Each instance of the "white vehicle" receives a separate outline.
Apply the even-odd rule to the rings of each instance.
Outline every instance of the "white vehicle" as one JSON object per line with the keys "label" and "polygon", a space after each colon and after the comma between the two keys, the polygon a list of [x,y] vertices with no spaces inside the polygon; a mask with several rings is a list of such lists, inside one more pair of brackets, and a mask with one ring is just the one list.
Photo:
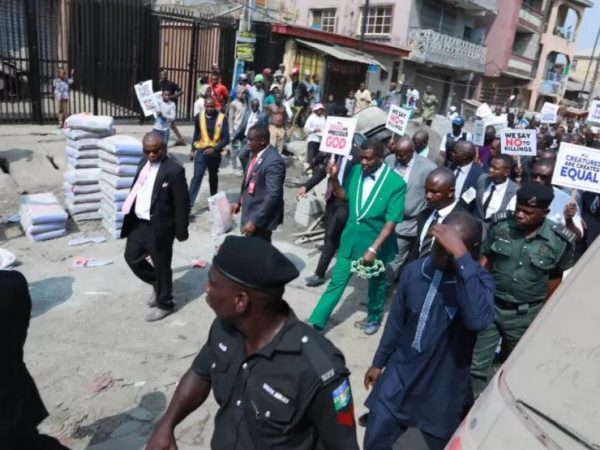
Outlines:
{"label": "white vehicle", "polygon": [[600,275],[600,239],[585,253],[542,310],[505,363],[500,368],[458,429],[446,448],[452,450],[477,450],[600,449],[600,298],[597,281]]}

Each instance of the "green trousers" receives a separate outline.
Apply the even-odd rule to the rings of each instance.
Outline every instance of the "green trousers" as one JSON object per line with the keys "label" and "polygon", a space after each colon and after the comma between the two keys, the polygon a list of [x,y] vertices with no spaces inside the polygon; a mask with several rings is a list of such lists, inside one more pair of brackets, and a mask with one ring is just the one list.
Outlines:
{"label": "green trousers", "polygon": [[[331,279],[326,289],[308,320],[308,322],[320,328],[325,327],[335,307],[340,300],[349,281],[352,275],[351,270],[351,260],[343,257],[338,257],[336,263],[333,269]],[[381,274],[377,277],[369,278],[368,286],[367,321],[380,323],[382,319],[384,307],[386,290],[386,281],[385,274]]]}
{"label": "green trousers", "polygon": [[501,357],[502,360],[506,359],[515,347],[529,326],[533,321],[543,306],[543,302],[519,313],[516,309],[503,309],[495,305],[495,320],[488,328],[478,334],[474,350],[471,369],[471,375],[474,393],[478,395],[485,387],[491,374],[496,351],[500,338],[502,338]]}

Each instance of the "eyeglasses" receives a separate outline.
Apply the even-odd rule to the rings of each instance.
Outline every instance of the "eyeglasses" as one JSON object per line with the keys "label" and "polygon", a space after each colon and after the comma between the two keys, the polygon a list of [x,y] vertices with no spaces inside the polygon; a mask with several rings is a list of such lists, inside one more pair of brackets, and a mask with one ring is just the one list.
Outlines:
{"label": "eyeglasses", "polygon": [[543,181],[546,181],[549,177],[549,176],[534,172],[533,174],[532,172],[532,179],[534,180],[539,179]]}
{"label": "eyeglasses", "polygon": [[157,154],[158,154],[164,149],[160,148],[150,149],[144,148],[143,151],[143,153],[147,155],[151,153],[156,155]]}

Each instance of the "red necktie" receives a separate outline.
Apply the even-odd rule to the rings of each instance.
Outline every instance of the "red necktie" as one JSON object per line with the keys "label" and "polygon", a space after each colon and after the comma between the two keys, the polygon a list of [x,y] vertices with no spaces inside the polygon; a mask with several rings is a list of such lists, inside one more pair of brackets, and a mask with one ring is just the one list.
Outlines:
{"label": "red necktie", "polygon": [[253,170],[257,160],[257,155],[253,156],[250,162],[247,170],[245,179],[246,183],[248,183],[252,174]]}

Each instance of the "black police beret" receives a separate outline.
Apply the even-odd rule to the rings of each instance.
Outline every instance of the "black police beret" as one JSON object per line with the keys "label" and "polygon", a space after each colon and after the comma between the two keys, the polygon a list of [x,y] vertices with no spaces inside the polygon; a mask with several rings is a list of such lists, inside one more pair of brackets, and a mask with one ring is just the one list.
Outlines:
{"label": "black police beret", "polygon": [[213,259],[213,266],[232,281],[243,286],[258,290],[269,292],[274,289],[282,287],[286,284],[299,276],[299,272],[289,259],[276,248],[264,240],[256,237],[246,236],[228,236],[220,247]]}
{"label": "black police beret", "polygon": [[521,188],[517,191],[517,203],[524,206],[547,208],[552,203],[554,196],[553,188],[551,186],[533,183],[532,183]]}

